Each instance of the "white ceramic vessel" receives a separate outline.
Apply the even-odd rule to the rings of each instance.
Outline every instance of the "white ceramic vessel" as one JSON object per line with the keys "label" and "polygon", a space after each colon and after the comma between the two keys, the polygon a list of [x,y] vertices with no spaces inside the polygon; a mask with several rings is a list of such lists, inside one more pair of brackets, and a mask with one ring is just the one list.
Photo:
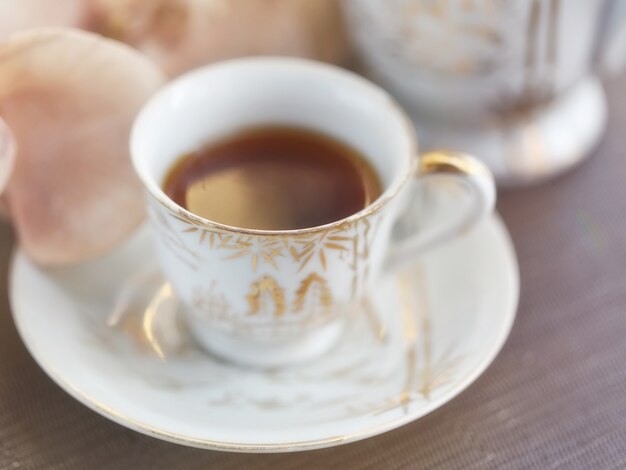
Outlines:
{"label": "white ceramic vessel", "polygon": [[626,58],[626,3],[620,0],[458,0],[444,1],[422,0],[349,0],[344,2],[351,33],[369,74],[396,95],[412,116],[425,148],[432,146],[453,145],[480,157],[486,162],[500,183],[513,184],[537,182],[570,168],[586,156],[601,136],[606,121],[606,100],[596,74],[598,68],[618,70]]}
{"label": "white ceramic vessel", "polygon": [[337,345],[319,359],[297,366],[254,370],[225,363],[198,349],[186,330],[171,289],[159,273],[150,237],[145,227],[126,244],[100,259],[71,268],[43,269],[33,264],[19,251],[15,253],[10,275],[10,299],[15,323],[28,350],[49,376],[71,395],[95,411],[123,425],[156,438],[202,448],[243,452],[284,452],[319,448],[355,441],[399,427],[443,405],[471,384],[492,362],[509,334],[515,315],[518,296],[518,270],[513,248],[502,222],[494,215],[455,241],[409,262],[404,270],[388,275],[371,292],[361,310],[355,311]]}

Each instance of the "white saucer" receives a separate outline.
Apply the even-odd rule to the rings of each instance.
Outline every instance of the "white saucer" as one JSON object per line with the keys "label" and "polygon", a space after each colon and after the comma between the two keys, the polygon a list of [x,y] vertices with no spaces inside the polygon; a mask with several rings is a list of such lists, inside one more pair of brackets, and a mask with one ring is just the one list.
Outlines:
{"label": "white saucer", "polygon": [[339,345],[324,357],[297,367],[261,371],[235,367],[200,352],[190,340],[176,316],[175,302],[167,284],[159,277],[147,232],[144,227],[127,244],[103,258],[74,268],[47,270],[36,267],[18,250],[13,259],[10,293],[13,315],[22,338],[34,358],[53,380],[83,404],[118,423],[151,436],[195,447],[242,452],[278,452],[320,448],[350,442],[385,432],[422,417],[452,399],[476,379],[494,359],[506,339],[514,320],[518,297],[518,265],[504,224],[494,216],[460,239],[421,258],[407,270],[384,279],[373,293],[368,307],[356,313]]}

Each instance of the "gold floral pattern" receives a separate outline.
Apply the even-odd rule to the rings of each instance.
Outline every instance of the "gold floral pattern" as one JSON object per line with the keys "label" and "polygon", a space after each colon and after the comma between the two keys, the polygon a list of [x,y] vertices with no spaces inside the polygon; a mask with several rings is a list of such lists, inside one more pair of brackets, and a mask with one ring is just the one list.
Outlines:
{"label": "gold floral pattern", "polygon": [[218,292],[215,281],[212,281],[207,288],[195,287],[193,293],[192,305],[194,310],[202,312],[209,312],[213,315],[216,315],[223,318],[227,318],[231,315],[232,311],[230,304],[223,293]]}
{"label": "gold floral pattern", "polygon": [[332,295],[326,280],[315,272],[313,272],[301,282],[300,286],[296,292],[296,298],[293,304],[292,309],[293,312],[301,312],[305,309],[305,305],[312,303],[311,310],[321,307],[323,309],[327,309],[331,307],[332,303]]}
{"label": "gold floral pattern", "polygon": [[286,245],[283,241],[273,238],[267,238],[261,239],[258,237],[247,235],[235,235],[224,232],[212,231],[195,227],[189,227],[183,231],[187,233],[199,232],[199,245],[207,243],[211,249],[225,250],[231,252],[222,259],[229,260],[236,259],[246,256],[250,257],[252,267],[256,271],[260,263],[265,263],[276,269],[279,269],[275,258],[283,256]]}
{"label": "gold floral pattern", "polygon": [[280,236],[242,235],[190,226],[184,229],[182,233],[197,233],[199,245],[207,244],[211,249],[222,250],[230,253],[225,255],[222,259],[227,260],[237,259],[245,256],[249,257],[254,271],[262,262],[278,270],[277,258],[288,256],[299,265],[298,270],[302,271],[313,260],[318,259],[323,271],[327,269],[330,253],[337,253],[339,259],[348,261],[348,254],[357,244],[359,235],[356,229],[357,222],[343,224],[335,228],[310,234]]}
{"label": "gold floral pattern", "polygon": [[[266,318],[280,317],[287,313],[299,314],[305,324],[314,316],[332,313],[333,297],[326,278],[314,272],[302,280],[295,294],[295,298],[290,308],[287,303],[285,289],[271,276],[265,275],[251,284],[246,299],[249,306],[248,315]],[[196,311],[202,312],[210,318],[225,320],[230,318],[233,311],[231,305],[223,294],[219,292],[214,280],[208,288],[196,287],[193,292],[193,306]]]}
{"label": "gold floral pattern", "polygon": [[362,285],[366,285],[369,277],[369,260],[370,244],[374,238],[380,217],[376,214],[320,231],[309,233],[282,235],[278,234],[264,235],[239,234],[215,228],[206,228],[195,225],[190,220],[171,212],[166,213],[172,218],[184,224],[184,228],[177,230],[165,220],[167,216],[158,210],[154,211],[165,234],[166,241],[171,245],[174,252],[182,246],[185,253],[190,255],[190,260],[185,260],[187,265],[192,265],[203,259],[200,253],[187,246],[181,238],[188,234],[196,234],[198,246],[207,246],[212,250],[223,252],[222,260],[232,260],[248,258],[255,273],[262,266],[270,267],[276,271],[280,271],[279,259],[284,258],[297,263],[298,273],[315,266],[322,272],[328,271],[330,263],[342,263],[347,265],[353,273],[349,295],[353,299],[359,297]]}
{"label": "gold floral pattern", "polygon": [[228,253],[221,259],[230,260],[246,257],[250,257],[251,265],[255,270],[263,263],[273,267],[278,270],[277,258],[288,256],[292,260],[299,263],[299,271],[303,270],[315,259],[319,260],[322,270],[326,272],[330,257],[335,253],[337,258],[348,263],[354,268],[357,258],[363,258],[368,256],[369,246],[370,241],[368,236],[371,225],[371,219],[376,219],[374,215],[354,221],[344,223],[332,228],[311,233],[281,235],[277,234],[269,235],[243,235],[215,228],[211,229],[198,227],[186,219],[170,212],[171,217],[185,224],[185,228],[180,232],[184,234],[194,233],[198,235],[198,245],[207,245],[212,249],[224,251]]}
{"label": "gold floral pattern", "polygon": [[[304,231],[300,233],[245,233],[215,226],[204,226],[186,214],[151,206],[161,240],[171,254],[195,270],[207,263],[249,262],[253,273],[259,273],[249,284],[241,286],[238,294],[225,292],[218,279],[211,276],[202,284],[193,287],[191,305],[197,315],[219,327],[238,335],[251,336],[258,334],[277,338],[287,330],[291,334],[298,329],[311,329],[328,323],[342,316],[360,300],[369,283],[370,273],[370,246],[376,235],[381,217],[378,211],[358,219],[336,224],[325,230]],[[326,273],[347,269],[350,277],[342,277],[342,284],[335,286],[330,283]],[[284,278],[286,269],[292,274]]]}
{"label": "gold floral pattern", "polygon": [[286,309],[284,289],[278,283],[275,279],[270,276],[265,275],[259,281],[255,282],[251,285],[250,292],[246,297],[250,307],[249,314],[254,315],[260,312],[269,312],[273,310],[272,316],[280,316],[284,314]]}
{"label": "gold floral pattern", "polygon": [[355,235],[350,233],[355,225],[347,223],[334,229],[314,234],[312,236],[297,238],[289,245],[289,253],[292,259],[299,263],[299,271],[303,270],[312,259],[318,258],[324,271],[327,267],[328,251],[336,251],[339,255],[340,259],[344,259],[345,253],[349,251],[353,243]]}

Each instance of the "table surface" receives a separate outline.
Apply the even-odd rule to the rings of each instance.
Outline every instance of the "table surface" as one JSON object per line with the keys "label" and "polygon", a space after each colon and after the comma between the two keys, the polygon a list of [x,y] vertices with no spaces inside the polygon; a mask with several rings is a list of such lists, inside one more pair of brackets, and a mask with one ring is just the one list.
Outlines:
{"label": "table surface", "polygon": [[301,453],[264,455],[233,454],[188,448],[150,438],[113,423],[82,406],[54,384],[32,360],[18,336],[10,314],[6,292],[7,270],[14,239],[9,226],[0,224],[0,440],[0,469],[171,469],[175,468],[264,469],[344,468],[373,469],[439,468],[450,469],[577,469],[626,469],[626,74],[607,83],[610,106],[610,120],[606,134],[596,151],[581,167],[553,181],[537,187],[506,191],[500,194],[498,208],[510,230],[519,257],[522,287],[518,315],[509,339],[498,358],[471,387],[447,405],[416,422],[380,436],[344,446]]}

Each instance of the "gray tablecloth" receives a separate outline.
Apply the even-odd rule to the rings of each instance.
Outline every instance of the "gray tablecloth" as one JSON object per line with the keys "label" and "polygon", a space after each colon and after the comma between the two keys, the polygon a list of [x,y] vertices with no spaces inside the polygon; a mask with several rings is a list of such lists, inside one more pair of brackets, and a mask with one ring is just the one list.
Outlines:
{"label": "gray tablecloth", "polygon": [[59,388],[36,366],[18,337],[10,314],[6,294],[6,270],[12,248],[12,235],[8,226],[0,225],[0,469],[171,469],[175,468],[264,469],[345,468],[374,469],[438,468],[451,469],[626,469],[626,75],[609,82],[610,120],[606,135],[594,155],[577,170],[539,187],[503,192],[498,207],[510,230],[519,255],[522,284],[521,301],[515,326],[501,354],[480,379],[458,398],[425,418],[378,437],[340,447],[296,454],[270,455],[231,454],[187,448],[146,437],[110,422],[79,404]]}

